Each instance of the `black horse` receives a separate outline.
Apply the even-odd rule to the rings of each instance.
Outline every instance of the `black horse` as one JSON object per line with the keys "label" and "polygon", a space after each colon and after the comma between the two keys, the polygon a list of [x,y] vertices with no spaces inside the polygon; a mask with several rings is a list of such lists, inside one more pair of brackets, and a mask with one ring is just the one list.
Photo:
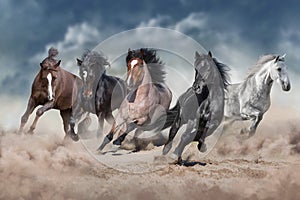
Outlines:
{"label": "black horse", "polygon": [[[79,139],[74,129],[76,121],[78,121],[84,113],[92,113],[97,115],[99,123],[99,129],[97,133],[97,138],[103,132],[104,118],[108,123],[113,124],[115,120],[111,112],[118,108],[119,108],[123,100],[127,94],[127,90],[125,82],[121,79],[117,77],[106,75],[106,66],[110,66],[110,65],[107,59],[104,55],[95,51],[88,51],[83,54],[82,59],[77,59],[77,63],[80,69],[80,76],[83,81],[83,86],[77,97],[78,98],[77,103],[74,107],[72,115],[70,121],[71,133],[71,137],[75,140]],[[79,130],[82,123],[80,123],[77,130]]]}
{"label": "black horse", "polygon": [[[206,137],[212,134],[220,124],[223,118],[224,108],[224,95],[226,88],[229,83],[229,76],[227,72],[230,69],[225,65],[219,62],[214,58],[212,56],[211,51],[207,55],[196,52],[195,57],[195,80],[192,87],[188,88],[186,92],[180,96],[175,106],[167,112],[167,119],[164,128],[165,128],[172,124],[169,134],[168,140],[163,149],[163,154],[166,155],[170,150],[172,146],[172,142],[179,129],[183,124],[187,124],[186,129],[182,136],[179,144],[176,148],[172,156],[180,162],[182,153],[186,145],[193,141],[198,141],[198,147],[199,151],[206,151],[206,147],[204,142]],[[196,128],[196,132],[192,130]]]}

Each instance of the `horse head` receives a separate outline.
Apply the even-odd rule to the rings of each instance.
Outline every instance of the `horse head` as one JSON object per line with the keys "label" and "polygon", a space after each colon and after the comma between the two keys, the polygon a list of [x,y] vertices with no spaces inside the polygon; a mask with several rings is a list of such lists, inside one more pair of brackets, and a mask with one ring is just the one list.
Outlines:
{"label": "horse head", "polygon": [[131,51],[130,48],[127,55],[131,57],[127,62],[127,75],[126,82],[129,88],[132,88],[140,84],[142,81],[144,77],[144,65],[145,63],[143,59],[143,53],[141,48],[139,52]]}
{"label": "horse head", "polygon": [[273,81],[277,81],[282,86],[282,90],[287,91],[291,90],[291,86],[289,78],[287,71],[287,67],[285,64],[285,54],[282,56],[277,55],[273,60],[268,63],[270,63],[269,70],[270,77]]}
{"label": "horse head", "polygon": [[47,97],[49,101],[52,101],[55,97],[56,86],[57,86],[56,80],[58,76],[58,67],[60,66],[61,60],[57,61],[54,59],[47,57],[49,58],[44,59],[40,65],[41,69],[40,74],[41,72],[41,79],[43,80],[47,80],[47,90],[48,92]]}
{"label": "horse head", "polygon": [[94,94],[94,87],[98,82],[100,78],[105,71],[106,70],[105,66],[110,66],[110,64],[105,57],[101,54],[95,51],[89,51],[85,53],[84,52],[82,60],[77,58],[77,64],[79,67],[79,74],[83,82],[83,97],[87,99],[93,98]]}

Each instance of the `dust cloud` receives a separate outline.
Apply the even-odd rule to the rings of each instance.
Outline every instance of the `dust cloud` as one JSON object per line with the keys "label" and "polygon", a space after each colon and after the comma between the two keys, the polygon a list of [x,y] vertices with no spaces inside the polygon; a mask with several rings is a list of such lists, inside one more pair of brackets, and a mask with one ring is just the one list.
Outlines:
{"label": "dust cloud", "polygon": [[[80,142],[75,143],[69,140],[63,140],[62,131],[40,130],[34,135],[21,135],[9,130],[0,130],[0,199],[142,199],[224,199],[300,199],[300,177],[300,128],[298,116],[292,115],[290,111],[286,111],[276,108],[267,115],[253,138],[246,139],[239,135],[240,124],[234,126],[228,131],[224,133],[211,153],[203,159],[195,144],[191,144],[182,157],[189,159],[190,166],[168,165],[159,170],[140,174],[125,173],[106,167],[92,157]],[[156,150],[161,150],[163,147],[152,147]],[[280,119],[282,115],[286,116],[284,120]],[[116,155],[110,159],[118,159]]]}

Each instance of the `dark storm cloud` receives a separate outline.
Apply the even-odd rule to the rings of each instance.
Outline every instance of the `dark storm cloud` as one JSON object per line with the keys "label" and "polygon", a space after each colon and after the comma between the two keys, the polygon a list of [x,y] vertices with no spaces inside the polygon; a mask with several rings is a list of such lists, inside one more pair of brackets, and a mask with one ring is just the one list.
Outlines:
{"label": "dark storm cloud", "polygon": [[[3,66],[0,71],[4,73],[0,80],[1,93],[15,93],[23,95],[28,94],[32,80],[38,69],[38,62],[33,62],[29,60],[38,53],[44,51],[46,45],[64,40],[68,27],[83,23],[87,23],[97,29],[101,35],[98,42],[115,33],[133,28],[150,19],[164,16],[165,20],[159,24],[164,27],[169,27],[193,13],[204,13],[208,20],[205,28],[213,34],[202,35],[197,28],[185,30],[185,33],[199,41],[207,48],[213,48],[218,41],[217,36],[227,35],[227,43],[237,43],[242,42],[255,51],[258,56],[264,53],[273,53],[290,45],[281,46],[277,44],[281,42],[283,30],[288,30],[293,33],[287,34],[286,39],[289,44],[299,40],[300,34],[294,34],[293,29],[298,30],[299,9],[300,5],[297,1],[255,1],[223,1],[219,0],[207,1],[190,1],[186,0],[176,1],[169,0],[165,1],[134,1],[126,0],[118,2],[93,0],[87,1],[51,1],[47,0],[37,1],[16,1],[2,0],[0,4],[0,28],[1,32],[0,43],[1,61],[10,67],[9,74]],[[85,48],[93,48],[94,45],[90,44]],[[294,56],[293,63],[298,60]],[[234,33],[231,38],[229,33]],[[240,38],[236,40],[235,36]]]}

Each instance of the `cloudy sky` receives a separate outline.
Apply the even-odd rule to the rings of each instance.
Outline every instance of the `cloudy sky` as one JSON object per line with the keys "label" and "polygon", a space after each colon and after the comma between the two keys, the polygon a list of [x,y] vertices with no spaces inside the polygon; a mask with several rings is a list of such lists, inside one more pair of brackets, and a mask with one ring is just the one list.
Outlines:
{"label": "cloudy sky", "polygon": [[[69,1],[29,0],[30,1],[0,0],[0,28],[1,32],[0,43],[0,96],[10,96],[28,98],[32,81],[39,68],[39,63],[45,58],[48,47],[55,46],[60,52],[59,57],[62,61],[63,67],[75,73],[77,72],[75,58],[80,56],[84,50],[93,48],[98,44],[113,35],[131,29],[145,27],[160,27],[172,29],[183,33],[197,41],[207,50],[211,50],[217,58],[232,67],[233,81],[238,81],[242,79],[249,66],[255,63],[260,55],[270,53],[287,54],[286,60],[292,80],[293,94],[297,94],[297,83],[300,72],[300,28],[299,24],[300,14],[300,1],[249,1],[244,0],[230,1],[212,0],[208,1],[198,0],[167,0],[137,1],[123,0],[118,2],[94,0],[84,1],[77,0]],[[166,40],[166,42],[177,42]]]}
{"label": "cloudy sky", "polygon": [[208,49],[212,51],[215,56],[235,69],[239,69],[243,72],[263,54],[272,53],[287,53],[287,63],[290,70],[296,73],[300,73],[299,61],[300,49],[299,43],[300,39],[299,13],[300,5],[297,1],[230,1],[230,3],[216,0],[210,1],[197,0],[193,1],[183,0],[177,1],[173,0],[159,1],[135,1],[125,0],[118,2],[93,0],[85,1],[74,0],[70,3],[66,1],[30,1],[0,0],[0,28],[1,32],[0,43],[0,58],[1,62],[0,85],[1,94],[28,95],[31,82],[39,67],[39,62],[45,57],[47,48],[54,46],[58,48],[61,53],[60,55],[66,68],[70,68],[75,65],[74,58],[79,56],[86,49],[92,49],[99,43],[114,34],[130,29],[141,27],[161,27],[170,28],[181,32],[191,37]]}

